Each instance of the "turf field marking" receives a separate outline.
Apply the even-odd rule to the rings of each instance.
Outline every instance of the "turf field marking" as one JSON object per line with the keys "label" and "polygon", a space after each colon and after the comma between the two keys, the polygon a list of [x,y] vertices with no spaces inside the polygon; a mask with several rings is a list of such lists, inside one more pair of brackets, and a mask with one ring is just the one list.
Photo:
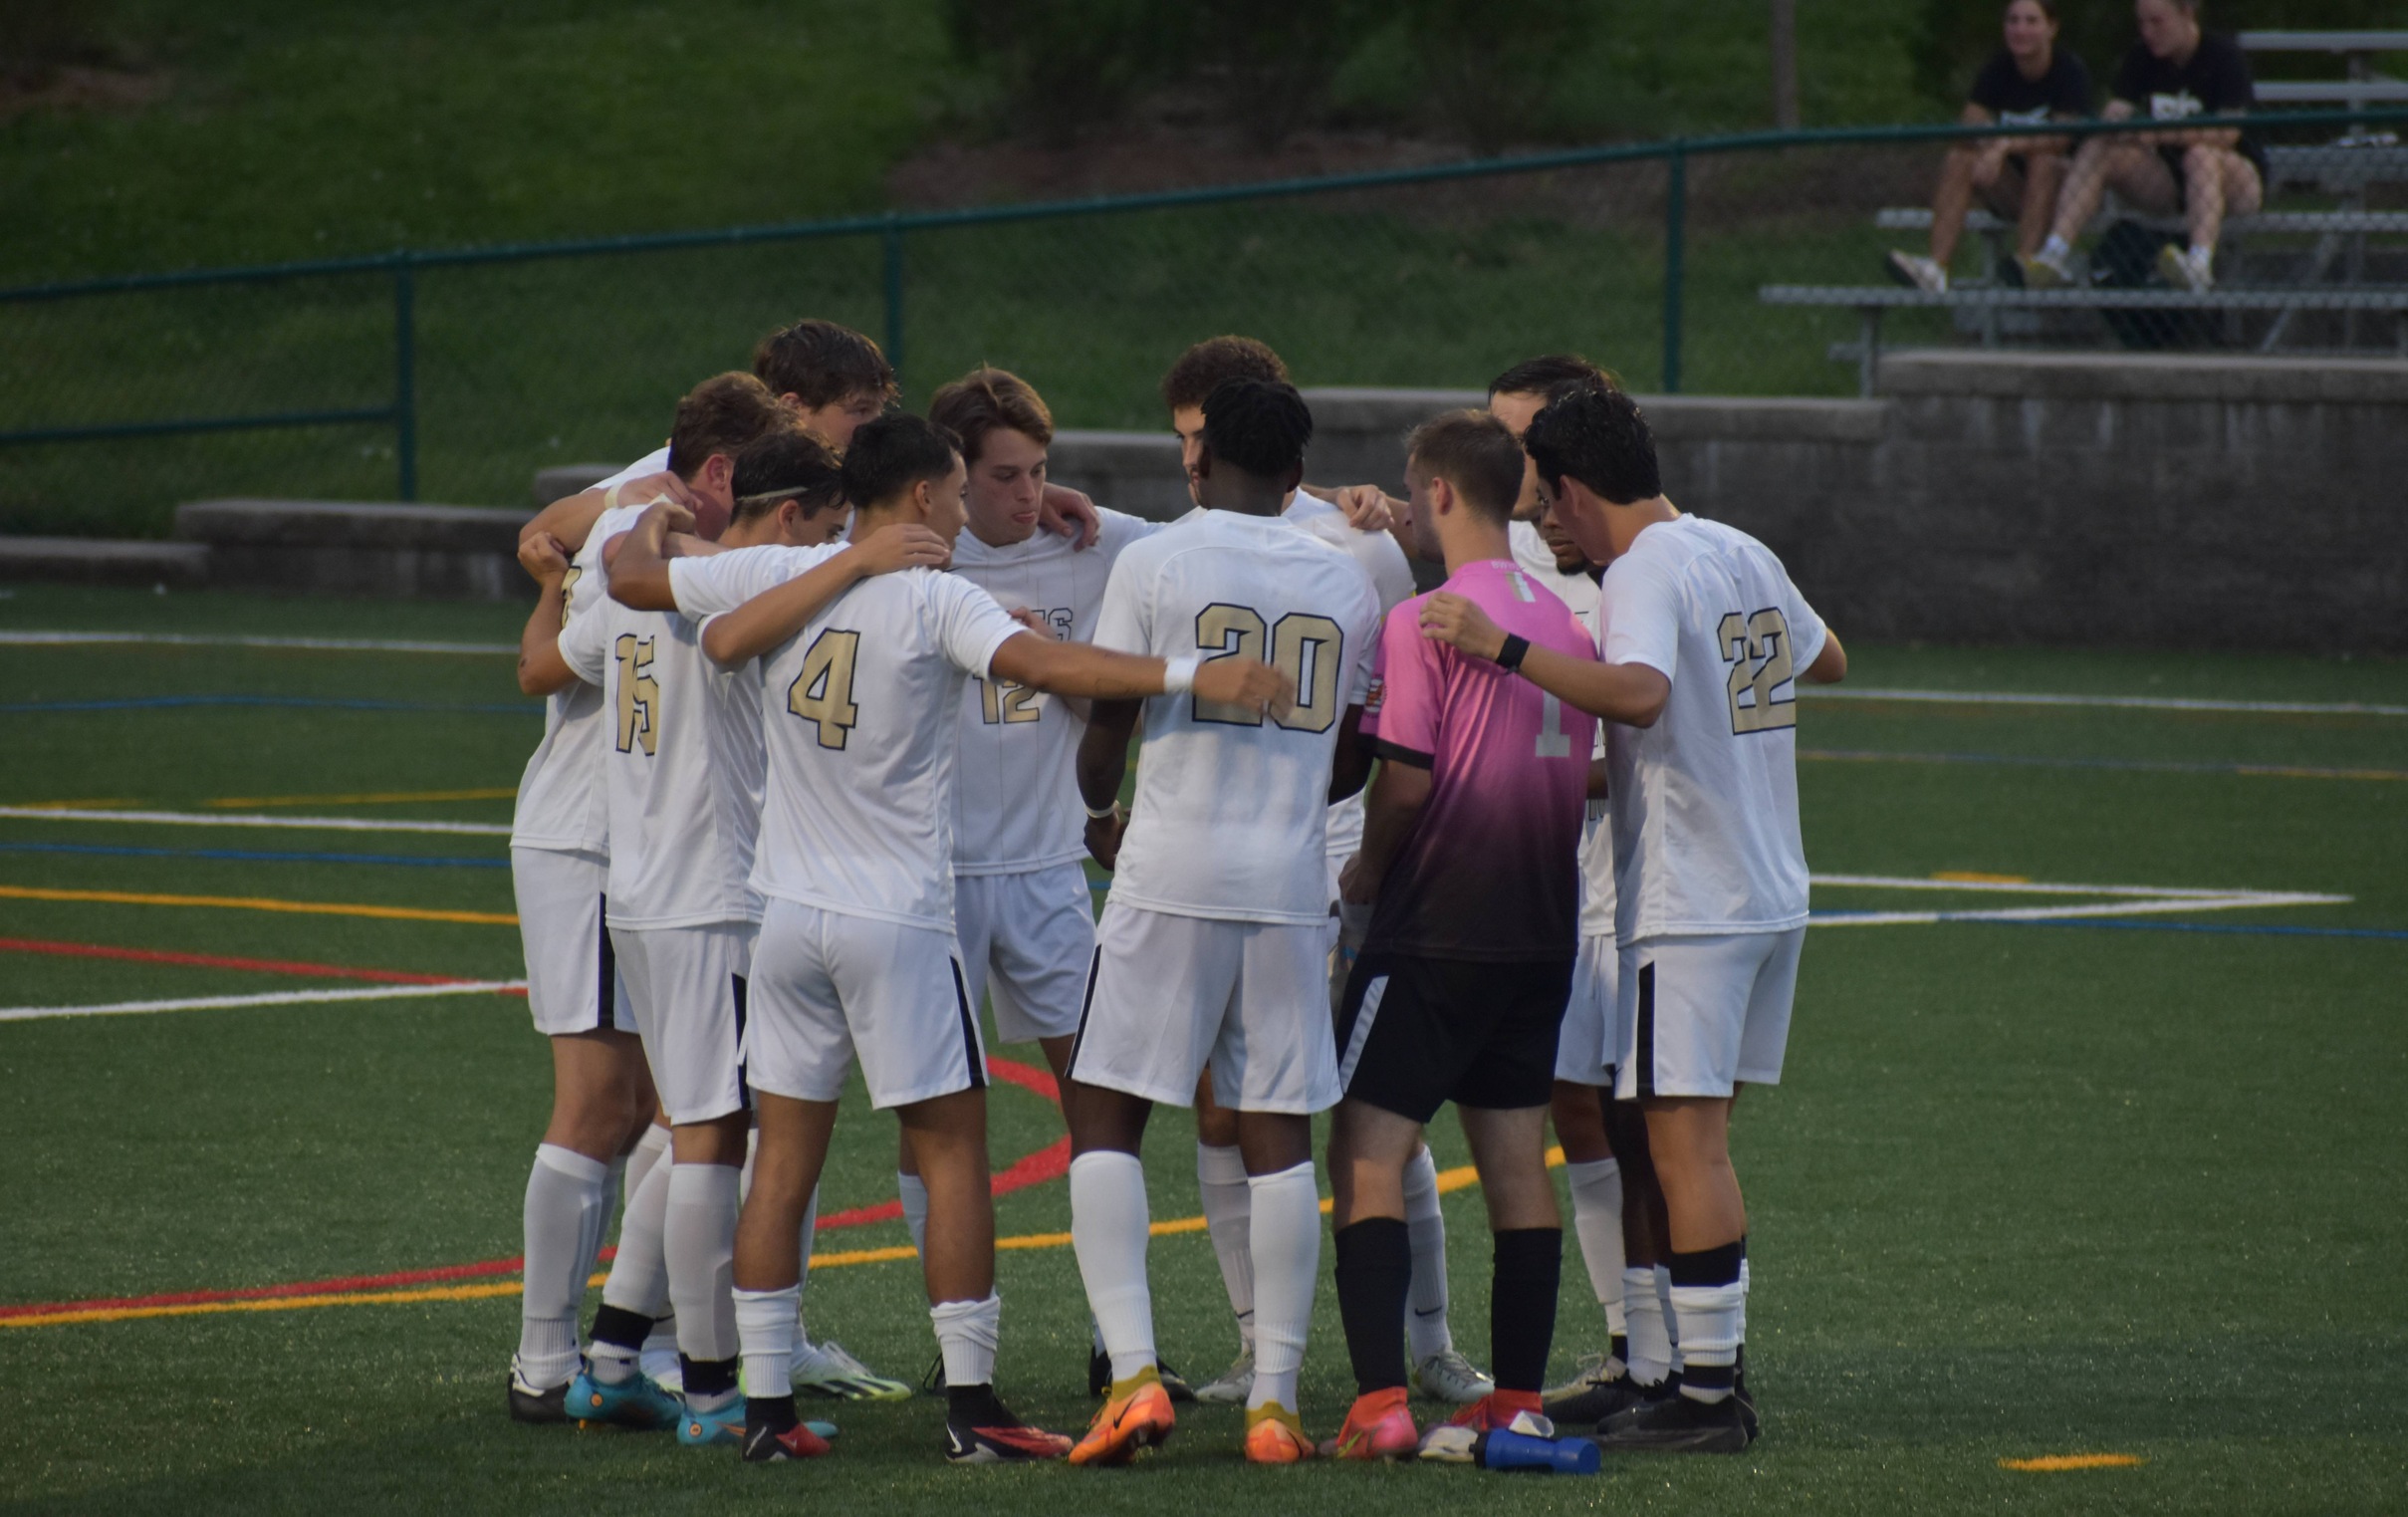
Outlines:
{"label": "turf field marking", "polygon": [[2138,1456],[2114,1453],[2096,1453],[2042,1456],[2022,1459],[2001,1458],[1998,1462],[2005,1469],[2028,1472],[2057,1472],[2101,1468],[2138,1467],[2147,1461]]}
{"label": "turf field marking", "polygon": [[65,800],[21,803],[26,809],[42,811],[66,811],[99,808],[127,807],[136,804],[129,798],[106,798],[83,800]]}
{"label": "turf field marking", "polygon": [[205,806],[224,809],[302,805],[359,805],[515,799],[516,787],[485,787],[480,788],[431,791],[334,794],[254,798],[223,798],[204,801]]}
{"label": "turf field marking", "polygon": [[2251,714],[2267,714],[2408,716],[2408,706],[2350,702],[2330,703],[2117,695],[2098,695],[1800,685],[1800,695],[1817,699],[1981,705],[2084,707]]}
{"label": "turf field marking", "polygon": [[1998,766],[2328,780],[2389,782],[2408,781],[2408,770],[2345,768],[2230,762],[2121,759],[1901,751],[1799,749],[1797,756],[1803,761]]}
{"label": "turf field marking", "polygon": [[48,631],[0,631],[0,645],[151,644],[156,645],[241,647],[328,651],[390,652],[459,655],[517,655],[521,649],[515,644],[314,637]]}
{"label": "turf field marking", "polygon": [[227,815],[166,811],[60,810],[50,806],[0,805],[0,817],[32,820],[244,828],[319,830],[508,837],[513,829],[506,824],[421,820],[387,820],[339,817],[283,817],[259,815]]}
{"label": "turf field marking", "polygon": [[462,976],[309,962],[262,959],[52,940],[0,937],[0,951],[163,964],[316,977],[329,977],[397,984],[445,985],[462,983]]}
{"label": "turf field marking", "polygon": [[217,896],[0,885],[0,898],[259,910],[273,912],[495,925],[517,925],[516,913],[345,903],[300,901],[268,897]]}
{"label": "turf field marking", "polygon": [[510,860],[500,857],[477,858],[430,855],[394,855],[313,852],[288,852],[228,849],[173,849],[153,847],[14,842],[0,842],[0,852],[43,853],[88,856],[193,859],[234,862],[300,863],[432,868],[510,869]]}
{"label": "turf field marking", "polygon": [[2196,887],[2041,883],[2018,877],[1982,876],[1955,872],[1927,877],[1899,877],[1864,875],[1811,875],[1813,885],[1837,887],[1861,887],[1953,892],[1966,891],[2030,894],[2088,895],[2160,898],[2219,899],[2238,896],[2290,898],[2302,903],[2327,903],[2349,899],[2345,896],[2330,896],[2257,890],[2244,887]]}
{"label": "turf field marking", "polygon": [[2398,929],[2263,924],[2245,924],[2112,920],[2046,920],[2006,924],[2140,931],[2179,932],[2219,935],[2306,937],[2381,940],[2408,940],[2408,930]]}
{"label": "turf field marking", "polygon": [[429,985],[391,985],[353,989],[329,989],[136,1001],[71,1006],[0,1008],[0,1022],[88,1016],[438,997],[469,994],[523,994],[527,984],[522,980],[452,981]]}

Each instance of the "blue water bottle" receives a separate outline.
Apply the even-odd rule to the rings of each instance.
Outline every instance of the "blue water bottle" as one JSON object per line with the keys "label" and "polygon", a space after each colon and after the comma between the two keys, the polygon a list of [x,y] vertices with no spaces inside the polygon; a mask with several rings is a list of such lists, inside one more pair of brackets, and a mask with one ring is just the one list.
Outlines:
{"label": "blue water bottle", "polygon": [[1482,1467],[1494,1470],[1524,1469],[1570,1474],[1595,1474],[1601,1465],[1598,1444],[1585,1437],[1555,1439],[1495,1428],[1482,1436],[1476,1455]]}

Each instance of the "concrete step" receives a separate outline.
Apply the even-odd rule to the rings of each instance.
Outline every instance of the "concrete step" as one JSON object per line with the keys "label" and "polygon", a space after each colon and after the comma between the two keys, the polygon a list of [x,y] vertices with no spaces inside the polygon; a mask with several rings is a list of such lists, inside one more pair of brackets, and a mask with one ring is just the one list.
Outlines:
{"label": "concrete step", "polygon": [[210,550],[205,544],[126,540],[0,536],[0,580],[90,584],[194,586],[206,582],[210,567]]}
{"label": "concrete step", "polygon": [[437,505],[234,498],[184,503],[176,511],[176,537],[208,546],[210,580],[219,585],[300,593],[389,598],[513,600],[532,597],[532,585],[516,562],[517,537],[530,512]]}

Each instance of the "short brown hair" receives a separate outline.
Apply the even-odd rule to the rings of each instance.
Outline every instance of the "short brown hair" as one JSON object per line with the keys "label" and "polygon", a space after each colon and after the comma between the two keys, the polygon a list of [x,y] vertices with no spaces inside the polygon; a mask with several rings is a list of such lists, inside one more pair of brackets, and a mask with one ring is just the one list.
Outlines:
{"label": "short brown hair", "polygon": [[1218,385],[1228,379],[1241,379],[1273,383],[1289,383],[1289,371],[1270,346],[1251,338],[1226,334],[1192,345],[1173,365],[1161,382],[1161,395],[1167,407],[1173,411],[1190,406],[1200,407]]}
{"label": "short brown hair", "polygon": [[1532,394],[1550,398],[1568,387],[1621,387],[1616,377],[1579,356],[1560,354],[1531,359],[1511,367],[1492,380],[1486,391],[1492,397],[1501,394]]}
{"label": "short brown hair", "polygon": [[700,382],[679,401],[670,436],[668,468],[682,479],[691,480],[711,455],[734,454],[756,438],[793,422],[793,415],[758,378],[739,372],[727,372]]}
{"label": "short brown hair", "polygon": [[788,424],[751,441],[736,454],[730,489],[734,499],[732,520],[740,522],[760,517],[789,499],[799,502],[806,516],[844,507],[839,456],[823,437],[790,417]]}
{"label": "short brown hair", "polygon": [[931,399],[927,416],[958,435],[965,462],[975,464],[988,434],[1000,427],[1020,432],[1042,446],[1050,445],[1055,431],[1049,408],[1034,387],[1013,374],[993,367],[981,367],[937,389]]}
{"label": "short brown hair", "polygon": [[818,409],[863,393],[875,394],[882,401],[892,401],[899,393],[895,373],[874,340],[838,324],[818,319],[806,319],[764,337],[757,346],[753,363],[754,373],[776,396],[794,394],[804,409]]}
{"label": "short brown hair", "polygon": [[1419,471],[1427,477],[1444,478],[1475,511],[1500,526],[1510,521],[1521,491],[1525,470],[1523,449],[1501,420],[1485,410],[1461,409],[1444,413],[1419,425],[1407,440],[1408,472]]}

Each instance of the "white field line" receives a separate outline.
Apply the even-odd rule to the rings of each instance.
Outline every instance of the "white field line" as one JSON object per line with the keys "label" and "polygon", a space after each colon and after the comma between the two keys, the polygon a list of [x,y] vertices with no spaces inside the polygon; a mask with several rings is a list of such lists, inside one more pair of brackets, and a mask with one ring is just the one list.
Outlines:
{"label": "white field line", "polygon": [[[1838,875],[1811,875],[1810,884],[1821,886],[1882,888],[1949,892],[1960,891],[2023,894],[2100,895],[2136,897],[2209,899],[2243,895],[2290,900],[2290,893],[2234,887],[2192,887],[2045,883],[1998,880],[1958,880],[1909,877]],[[2320,903],[2337,898],[2303,893],[2294,898],[2301,903]]]}
{"label": "white field line", "polygon": [[1877,912],[1822,914],[1811,917],[1810,926],[1874,926],[1991,921],[2004,922],[2108,917],[2183,911],[2204,911],[2349,902],[2350,896],[2292,892],[2235,893],[2206,897],[2187,895],[2080,905],[1917,912]]}
{"label": "white field line", "polygon": [[325,651],[351,651],[469,655],[517,654],[516,644],[259,635],[150,633],[51,631],[0,631],[0,645],[153,644],[192,646],[218,646]]}
{"label": "white field line", "polygon": [[1810,685],[1799,685],[1801,697],[1947,704],[2048,706],[2262,714],[2408,716],[2408,705],[2238,700],[2172,697],[1965,691]]}
{"label": "white field line", "polygon": [[433,985],[407,985],[295,991],[48,1007],[0,1007],[0,1022],[69,1017],[441,997],[471,994],[504,993],[525,988],[525,980],[499,980],[491,981],[462,981]]}
{"label": "white field line", "polygon": [[240,814],[223,815],[160,811],[120,811],[66,808],[0,806],[0,818],[35,820],[214,827],[352,831],[356,832],[508,837],[512,831],[510,825],[429,820],[398,820],[329,817],[299,817]]}

